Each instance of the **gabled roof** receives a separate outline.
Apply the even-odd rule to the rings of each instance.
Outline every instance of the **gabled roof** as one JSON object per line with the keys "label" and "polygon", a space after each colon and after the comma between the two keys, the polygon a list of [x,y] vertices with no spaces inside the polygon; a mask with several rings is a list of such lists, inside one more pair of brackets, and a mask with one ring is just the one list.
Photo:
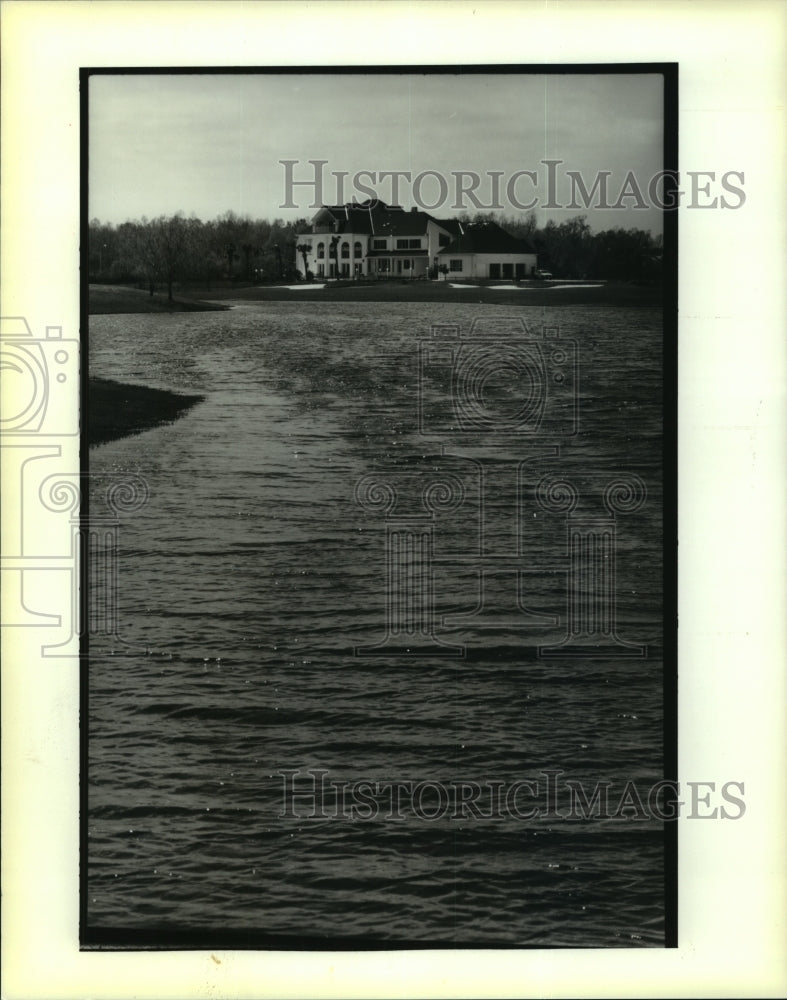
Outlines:
{"label": "gabled roof", "polygon": [[317,224],[323,221],[328,221],[326,215],[330,216],[330,221],[335,224],[335,233],[345,233],[371,234],[376,231],[381,207],[387,210],[387,206],[354,205],[349,203],[345,205],[323,206],[313,218],[312,222]]}
{"label": "gabled roof", "polygon": [[323,206],[314,216],[312,222],[316,225],[329,223],[333,226],[331,232],[323,235],[366,235],[374,237],[412,237],[425,235],[430,221],[453,236],[452,243],[438,251],[443,254],[472,253],[535,253],[529,242],[513,237],[494,222],[461,222],[455,219],[440,220],[421,210],[413,209],[406,211],[400,206],[388,206],[380,200],[367,202]]}
{"label": "gabled roof", "polygon": [[439,226],[453,235],[458,236],[462,234],[463,230],[463,225],[458,219],[448,219],[446,220],[435,220]]}
{"label": "gabled roof", "polygon": [[381,201],[360,203],[349,203],[342,205],[333,205],[323,206],[311,220],[315,224],[328,221],[327,216],[334,225],[334,232],[338,234],[347,233],[372,235],[384,230],[385,235],[390,235],[395,220],[400,220],[409,215],[399,206],[387,206]]}
{"label": "gabled roof", "polygon": [[406,212],[401,206],[389,206],[379,201],[353,204],[323,206],[311,220],[315,224],[328,221],[326,214],[335,226],[333,233],[338,234],[363,234],[381,237],[390,236],[418,236],[426,234],[428,223],[433,222],[452,233],[457,231],[452,225],[436,219],[424,211],[414,209]]}
{"label": "gabled roof", "polygon": [[463,231],[450,244],[439,251],[442,255],[477,253],[523,254],[536,252],[527,241],[518,239],[504,230],[496,222],[481,222],[462,224]]}
{"label": "gabled roof", "polygon": [[425,235],[430,221],[434,221],[431,216],[421,210],[395,213],[380,221],[380,228],[376,227],[375,235],[382,236],[414,236]]}

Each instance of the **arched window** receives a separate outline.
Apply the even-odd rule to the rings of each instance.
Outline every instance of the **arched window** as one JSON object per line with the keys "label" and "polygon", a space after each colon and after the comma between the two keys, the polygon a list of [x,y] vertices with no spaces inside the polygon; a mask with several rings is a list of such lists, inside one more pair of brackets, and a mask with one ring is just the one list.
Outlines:
{"label": "arched window", "polygon": [[357,258],[363,255],[361,242],[358,241],[354,243],[354,256]]}
{"label": "arched window", "polygon": [[349,259],[350,254],[350,250],[349,243],[343,242],[341,246],[341,255],[342,259]]}
{"label": "arched window", "polygon": [[324,259],[325,253],[325,246],[323,242],[319,242],[317,246],[317,259]]}

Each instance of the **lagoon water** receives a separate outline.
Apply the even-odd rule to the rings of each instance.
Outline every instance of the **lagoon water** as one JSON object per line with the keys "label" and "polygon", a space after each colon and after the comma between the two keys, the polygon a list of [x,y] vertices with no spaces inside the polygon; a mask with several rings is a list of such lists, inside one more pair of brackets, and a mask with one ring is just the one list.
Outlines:
{"label": "lagoon water", "polygon": [[[93,635],[89,672],[87,907],[89,927],[155,931],[249,930],[270,948],[279,938],[338,943],[533,946],[661,946],[664,942],[663,827],[655,820],[622,816],[601,822],[444,809],[430,785],[418,810],[334,815],[335,794],[320,800],[327,814],[312,817],[310,795],[285,803],[286,774],[296,771],[296,791],[309,793],[314,769],[327,770],[326,781],[475,783],[504,789],[554,768],[576,782],[610,781],[614,803],[630,780],[642,791],[662,776],[661,453],[661,313],[649,308],[276,303],[236,303],[230,312],[90,317],[90,374],[206,396],[176,423],[97,447],[90,452],[94,517],[102,509],[98,485],[134,473],[149,484],[147,504],[119,518],[118,636]],[[434,324],[500,323],[498,344],[509,338],[510,318],[524,318],[532,334],[551,327],[578,344],[578,367],[567,389],[579,398],[579,433],[567,436],[561,417],[541,435],[502,433],[494,425],[468,438],[451,425],[451,380],[431,382],[419,430],[418,349]],[[566,635],[567,605],[566,515],[537,504],[537,485],[548,472],[578,482],[588,518],[599,515],[604,485],[621,473],[636,473],[648,489],[642,507],[616,517],[616,628],[629,653],[598,658],[538,655]],[[431,538],[436,642],[415,636],[409,654],[386,643],[387,511],[360,506],[356,487],[370,474],[397,484],[396,515]],[[504,375],[492,364],[475,402],[496,400],[502,428],[518,410]],[[463,485],[461,501],[430,514],[422,505],[422,488],[447,476]],[[478,615],[481,557],[487,555],[485,583],[485,614]]]}

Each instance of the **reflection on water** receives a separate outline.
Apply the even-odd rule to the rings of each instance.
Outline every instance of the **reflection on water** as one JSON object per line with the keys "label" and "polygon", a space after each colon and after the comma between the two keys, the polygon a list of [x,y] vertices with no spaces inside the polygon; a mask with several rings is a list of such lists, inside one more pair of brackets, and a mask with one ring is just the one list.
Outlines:
{"label": "reflection on water", "polygon": [[[663,943],[663,832],[655,820],[592,822],[437,817],[308,818],[309,796],[283,817],[284,771],[326,768],[334,781],[513,783],[557,767],[573,780],[646,786],[661,774],[661,319],[657,310],[576,308],[518,310],[534,331],[546,324],[579,343],[580,433],[560,440],[560,457],[536,451],[558,439],[473,438],[474,453],[418,426],[418,341],[432,325],[511,316],[510,306],[241,304],[230,312],[91,317],[90,374],[206,395],[206,399],[176,423],[92,450],[91,473],[144,475],[152,495],[143,510],[123,518],[120,530],[120,639],[95,635],[90,645],[88,912],[93,927],[236,928],[275,934],[508,945],[659,945]],[[535,488],[548,471],[580,483],[581,503],[589,502],[615,472],[635,472],[647,486],[647,503],[616,521],[618,632],[623,639],[648,647],[648,657],[544,658],[536,651],[565,637],[568,568],[565,515],[538,507]],[[430,527],[436,635],[465,655],[354,655],[386,637],[386,512],[358,506],[355,486],[368,475],[396,480],[400,515]],[[427,481],[451,475],[463,485],[462,503],[425,518],[420,490]],[[481,571],[495,557],[514,572],[485,574],[487,615],[479,617]]]}

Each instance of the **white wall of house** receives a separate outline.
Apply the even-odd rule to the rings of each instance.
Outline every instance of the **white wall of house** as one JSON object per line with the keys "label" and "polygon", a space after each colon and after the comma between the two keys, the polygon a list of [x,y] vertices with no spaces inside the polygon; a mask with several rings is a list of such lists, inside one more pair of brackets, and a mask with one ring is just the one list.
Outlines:
{"label": "white wall of house", "polygon": [[[297,245],[310,245],[306,268],[317,278],[323,277],[328,278],[336,276],[333,269],[338,267],[338,277],[345,278],[379,273],[384,276],[407,277],[425,276],[439,249],[437,236],[435,230],[433,242],[434,250],[427,256],[415,252],[429,249],[432,245],[432,239],[428,234],[407,237],[395,236],[371,236],[367,234],[341,234],[337,248],[338,254],[337,259],[329,256],[332,234],[313,234],[298,236]],[[300,276],[305,277],[303,254],[296,252],[296,267]],[[382,255],[386,250],[392,252],[389,258],[379,256],[367,257],[370,250]],[[405,255],[406,248],[414,250],[412,258]],[[399,246],[401,240],[408,240],[409,247]],[[323,245],[323,257],[319,256],[319,244]],[[347,244],[347,256],[343,256],[342,247]]]}
{"label": "white wall of house", "polygon": [[[369,237],[369,248],[376,255],[369,260],[369,273],[384,277],[412,278],[427,275],[428,259],[424,252],[429,247],[425,234],[409,235],[392,235],[374,235]],[[412,256],[408,255],[408,251],[412,251]],[[390,252],[390,256],[385,256],[386,252]]]}
{"label": "white wall of house", "polygon": [[[297,245],[309,245],[311,249],[307,257],[307,269],[311,271],[315,278],[335,276],[332,271],[338,267],[338,276],[353,277],[356,273],[367,274],[366,258],[369,238],[366,234],[341,234],[337,248],[337,258],[330,256],[330,248],[333,235],[320,233],[297,236]],[[303,254],[296,252],[296,266],[299,274],[305,278]],[[347,256],[343,255],[343,244],[347,244]],[[323,244],[322,250],[323,256],[319,255],[319,244]]]}
{"label": "white wall of house", "polygon": [[[447,280],[467,278],[510,280],[520,277],[529,278],[537,267],[537,254],[488,254],[442,254],[439,258],[440,263],[449,265],[449,273],[445,276]],[[456,267],[456,262],[462,266]]]}
{"label": "white wall of house", "polygon": [[451,255],[440,255],[438,258],[438,266],[449,266],[449,273],[445,275],[445,280],[462,279],[473,277],[474,263],[474,254],[453,254]]}
{"label": "white wall of house", "polygon": [[[446,229],[442,228],[431,219],[427,225],[427,231],[428,253],[430,266],[434,265],[435,259],[442,248],[453,240],[454,236]],[[441,234],[445,239],[444,243],[441,246],[440,239]]]}
{"label": "white wall of house", "polygon": [[331,259],[338,267],[338,277],[350,278],[367,273],[365,261],[368,247],[368,235],[346,233],[341,235],[337,248],[337,259]]}
{"label": "white wall of house", "polygon": [[425,255],[408,257],[403,251],[395,256],[388,257],[382,256],[369,259],[369,273],[382,277],[390,277],[405,278],[422,277],[427,274],[428,260]]}

